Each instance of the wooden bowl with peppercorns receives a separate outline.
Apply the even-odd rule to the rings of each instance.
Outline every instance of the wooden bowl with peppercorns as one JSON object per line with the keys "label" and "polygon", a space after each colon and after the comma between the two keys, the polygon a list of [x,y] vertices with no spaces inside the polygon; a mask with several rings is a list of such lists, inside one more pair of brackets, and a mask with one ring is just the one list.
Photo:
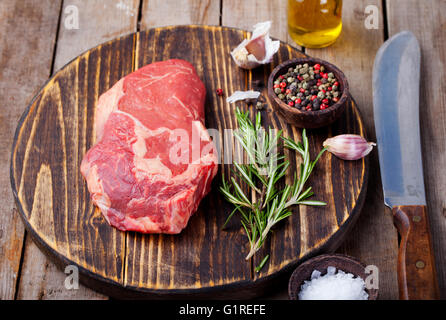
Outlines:
{"label": "wooden bowl with peppercorns", "polygon": [[342,71],[332,64],[316,58],[307,57],[289,60],[277,66],[272,72],[268,80],[268,95],[272,103],[273,109],[289,123],[300,128],[319,128],[330,124],[339,118],[344,111],[349,100],[349,87],[345,76]]}

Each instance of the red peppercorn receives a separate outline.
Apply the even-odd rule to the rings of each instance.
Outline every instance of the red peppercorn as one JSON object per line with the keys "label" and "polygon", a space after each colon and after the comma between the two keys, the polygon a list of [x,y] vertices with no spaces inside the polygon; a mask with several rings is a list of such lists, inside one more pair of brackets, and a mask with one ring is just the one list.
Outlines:
{"label": "red peppercorn", "polygon": [[294,106],[294,102],[293,101],[289,101],[291,102],[288,102],[289,107],[290,106]]}
{"label": "red peppercorn", "polygon": [[281,93],[285,93],[285,89],[283,88],[281,88]]}
{"label": "red peppercorn", "polygon": [[311,104],[308,104],[306,108],[309,109],[311,109]]}
{"label": "red peppercorn", "polygon": [[324,104],[328,104],[329,100],[327,99],[323,99],[322,102]]}
{"label": "red peppercorn", "polygon": [[223,94],[223,90],[220,88],[219,87],[216,91],[216,92],[218,96],[222,96]]}
{"label": "red peppercorn", "polygon": [[287,82],[281,82],[279,86],[282,88],[285,88],[287,84],[285,83]]}
{"label": "red peppercorn", "polygon": [[339,98],[338,97],[334,97],[332,100],[335,102],[338,102],[339,100]]}
{"label": "red peppercorn", "polygon": [[274,84],[273,88],[274,87],[275,88],[279,88],[280,87],[279,84]]}
{"label": "red peppercorn", "polygon": [[332,91],[332,87],[328,87],[327,89],[328,91]]}
{"label": "red peppercorn", "polygon": [[280,74],[279,79],[283,80],[281,79],[284,79],[284,77],[285,76],[281,75]]}
{"label": "red peppercorn", "polygon": [[328,77],[327,73],[324,73],[322,76],[323,78],[328,79]]}
{"label": "red peppercorn", "polygon": [[297,77],[299,81],[302,81],[303,79],[299,74]]}
{"label": "red peppercorn", "polygon": [[326,93],[326,90],[322,89],[321,91],[324,93]]}
{"label": "red peppercorn", "polygon": [[339,86],[339,82],[335,81],[337,82],[334,82],[335,87],[336,86]]}
{"label": "red peppercorn", "polygon": [[309,99],[312,101],[317,98],[317,97],[318,96],[314,95]]}
{"label": "red peppercorn", "polygon": [[301,88],[300,89],[299,91],[302,93],[305,93],[305,89]]}
{"label": "red peppercorn", "polygon": [[321,68],[320,64],[315,64],[314,66],[314,70],[320,70],[320,66]]}
{"label": "red peppercorn", "polygon": [[296,101],[299,105],[302,101],[300,98],[297,98]]}
{"label": "red peppercorn", "polygon": [[290,89],[286,89],[285,93],[287,94],[287,95],[291,93],[291,90]]}

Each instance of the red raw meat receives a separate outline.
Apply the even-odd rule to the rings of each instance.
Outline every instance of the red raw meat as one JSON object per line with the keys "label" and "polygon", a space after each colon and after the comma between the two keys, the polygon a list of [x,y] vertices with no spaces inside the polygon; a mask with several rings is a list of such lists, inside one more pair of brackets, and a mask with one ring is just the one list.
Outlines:
{"label": "red raw meat", "polygon": [[213,143],[204,125],[204,111],[205,87],[191,64],[182,60],[168,60],[147,65],[124,77],[100,97],[97,106],[95,118],[96,143],[85,155],[81,165],[81,171],[87,182],[93,203],[98,206],[109,223],[120,230],[129,230],[147,233],[178,233],[185,228],[190,217],[196,210],[202,198],[209,192],[212,179],[217,173],[217,158]]}

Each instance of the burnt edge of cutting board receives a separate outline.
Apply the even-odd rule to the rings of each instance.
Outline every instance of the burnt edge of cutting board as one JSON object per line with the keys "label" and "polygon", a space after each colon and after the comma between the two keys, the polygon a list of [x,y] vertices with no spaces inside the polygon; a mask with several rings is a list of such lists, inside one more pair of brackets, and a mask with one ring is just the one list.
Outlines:
{"label": "burnt edge of cutting board", "polygon": [[[131,46],[132,52],[131,65],[132,71],[139,62],[146,62],[143,56],[139,56],[137,50],[137,42],[142,43],[141,34],[147,38],[147,34],[165,32],[171,34],[172,29],[183,30],[191,28],[203,32],[211,32],[232,33],[245,37],[247,32],[239,29],[223,27],[199,26],[174,26],[147,30],[118,38],[107,42],[89,50],[69,62],[47,81],[39,92],[32,100],[20,119],[15,134],[12,150],[10,178],[14,196],[22,219],[28,232],[42,251],[63,270],[68,265],[75,265],[79,268],[80,282],[107,295],[118,298],[175,298],[181,299],[188,298],[204,299],[209,298],[221,299],[226,298],[252,298],[264,295],[271,285],[278,283],[286,284],[287,278],[298,264],[317,254],[334,252],[343,240],[358,218],[365,199],[369,166],[367,157],[363,161],[362,181],[353,207],[347,218],[342,222],[337,231],[328,238],[318,242],[319,246],[315,249],[283,266],[279,270],[263,276],[251,275],[243,280],[221,285],[183,289],[155,289],[123,284],[127,279],[127,271],[125,267],[127,262],[129,233],[123,233],[118,236],[124,237],[124,258],[121,265],[117,264],[116,269],[122,273],[114,279],[100,274],[68,258],[50,246],[30,222],[20,199],[16,182],[16,167],[15,169],[17,144],[27,117],[32,113],[36,103],[43,99],[42,92],[59,74],[73,63],[79,63],[81,57],[86,57],[99,48],[110,46],[109,50],[113,51],[114,43],[121,42],[125,48],[118,52],[125,53]],[[354,121],[358,121],[360,130],[366,136],[359,111],[352,98],[351,105]],[[297,50],[282,42],[280,47],[292,54],[291,50]],[[257,71],[253,70],[252,75],[253,80]],[[272,113],[261,113],[275,117]],[[276,63],[272,61],[271,70]],[[129,72],[124,72],[118,79]],[[208,96],[213,94],[207,90]],[[110,233],[118,233],[114,229]],[[301,53],[295,53],[301,56],[305,56]],[[121,66],[120,71],[126,68]],[[249,81],[245,79],[245,85]],[[282,224],[279,228],[284,228]]]}

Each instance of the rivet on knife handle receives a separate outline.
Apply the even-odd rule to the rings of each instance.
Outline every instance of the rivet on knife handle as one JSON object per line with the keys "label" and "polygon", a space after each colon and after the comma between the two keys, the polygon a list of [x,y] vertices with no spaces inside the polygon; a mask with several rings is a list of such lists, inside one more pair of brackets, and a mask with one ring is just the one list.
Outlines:
{"label": "rivet on knife handle", "polygon": [[400,233],[401,239],[398,261],[398,281],[399,285],[400,299],[408,300],[439,299],[439,291],[434,261],[433,249],[429,229],[429,225],[426,206],[414,206],[396,206],[392,210],[395,225]]}

